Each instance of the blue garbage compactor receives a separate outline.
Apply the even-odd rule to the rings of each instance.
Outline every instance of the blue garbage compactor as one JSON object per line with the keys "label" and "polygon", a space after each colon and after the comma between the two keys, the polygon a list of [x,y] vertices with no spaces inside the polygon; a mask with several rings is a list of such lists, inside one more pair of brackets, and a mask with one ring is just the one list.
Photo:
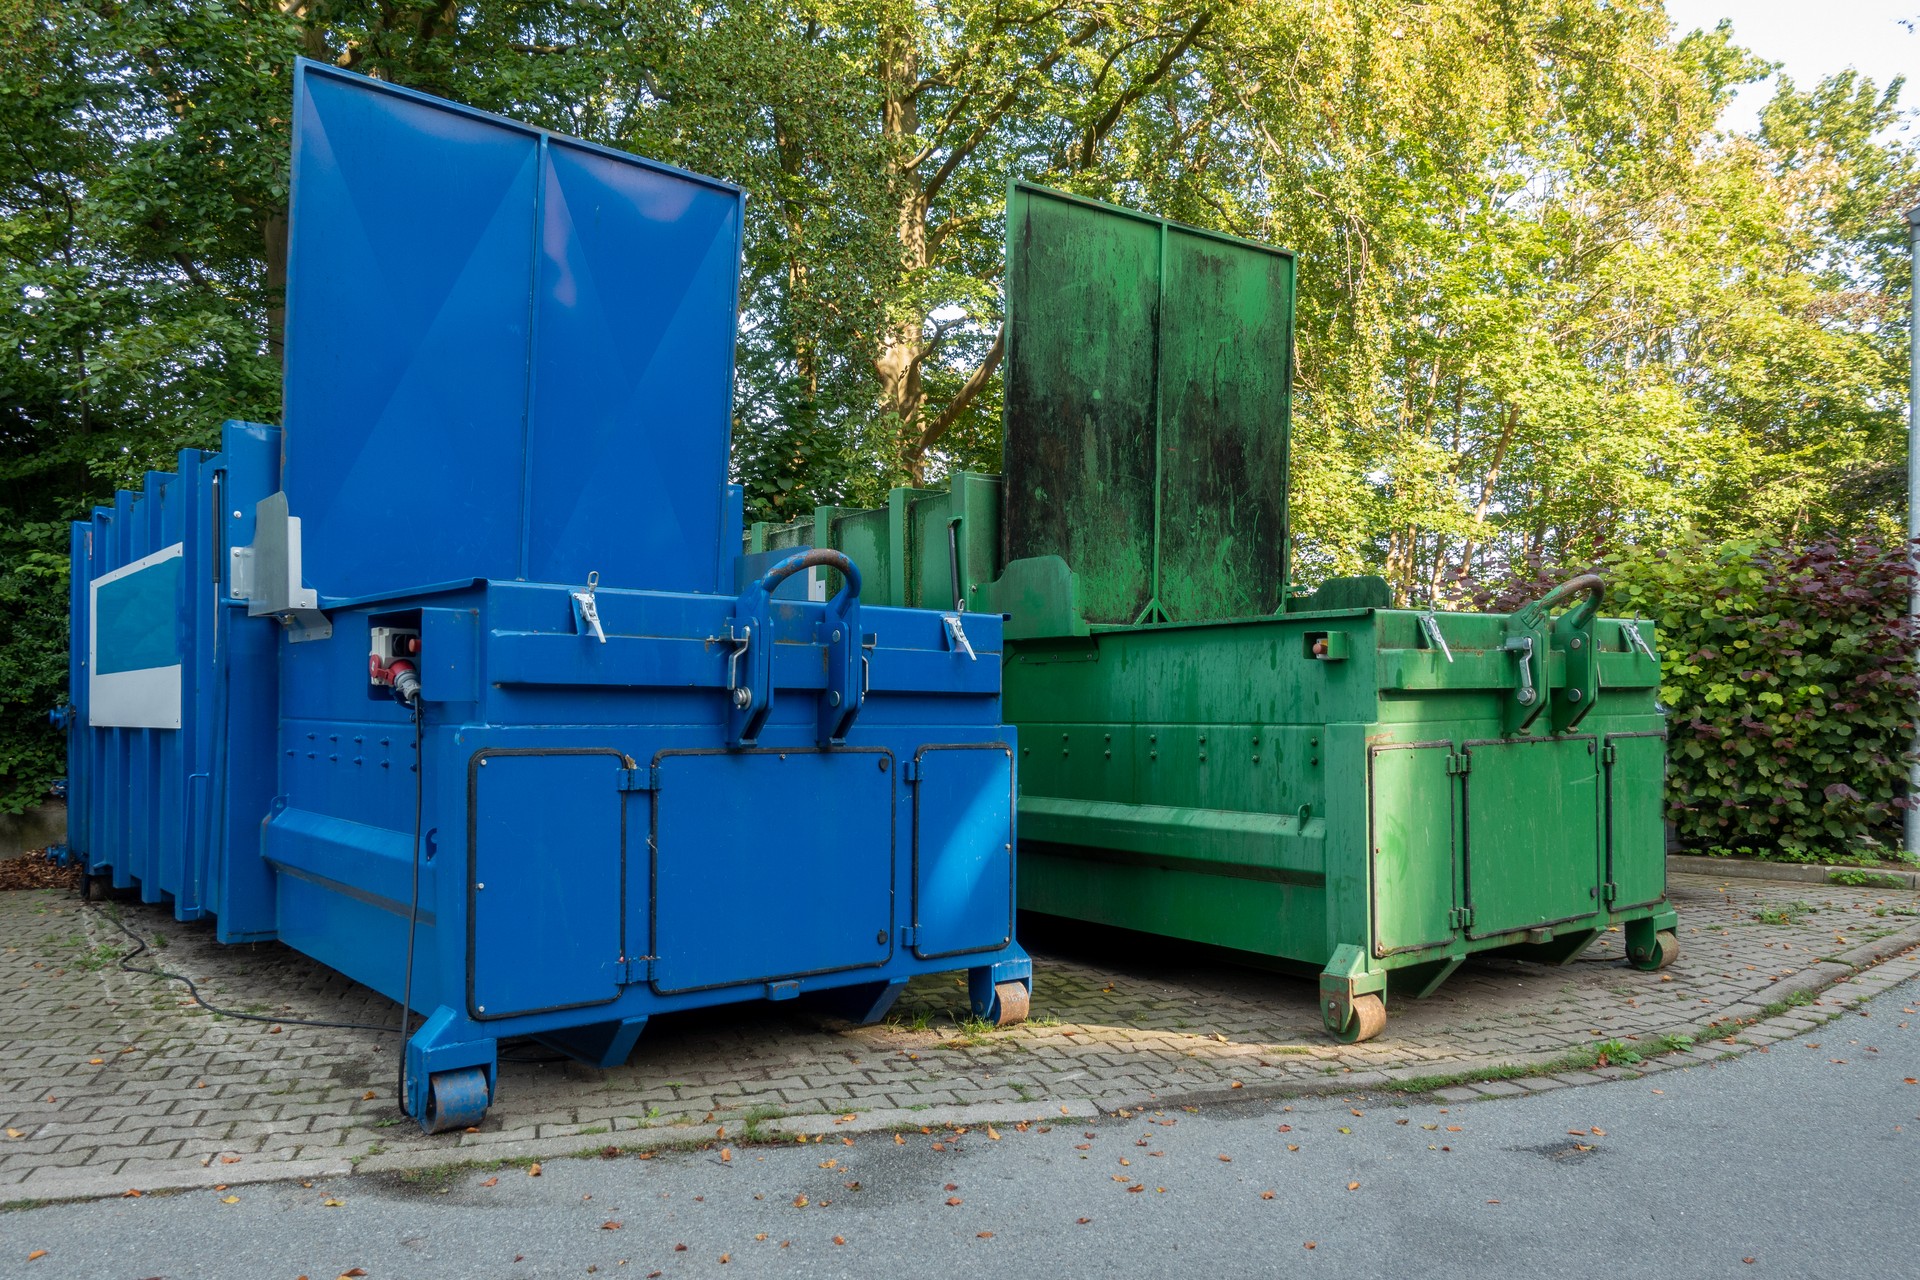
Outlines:
{"label": "blue garbage compactor", "polygon": [[753,999],[810,998],[858,1020],[879,1019],[913,975],[965,970],[974,1012],[1004,1024],[1026,1015],[1032,965],[1014,940],[1013,731],[1000,722],[1000,618],[861,605],[858,570],[829,549],[740,559],[741,491],[727,483],[743,196],[735,187],[304,61],[297,66],[283,426],[227,422],[218,453],[194,451],[73,527],[72,846],[88,867],[188,920],[211,916],[223,941],[279,939],[427,1016],[406,1044],[405,1105],[430,1132],[474,1123],[494,1097],[498,1040],[527,1035],[598,1065],[622,1062],[653,1013]]}

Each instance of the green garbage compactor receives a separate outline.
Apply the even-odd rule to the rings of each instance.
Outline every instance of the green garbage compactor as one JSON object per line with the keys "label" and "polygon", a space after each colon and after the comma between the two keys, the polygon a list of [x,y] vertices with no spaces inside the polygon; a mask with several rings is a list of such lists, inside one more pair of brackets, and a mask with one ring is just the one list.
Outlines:
{"label": "green garbage compactor", "polygon": [[1004,476],[956,472],[945,490],[895,489],[883,509],[820,508],[808,520],[750,528],[748,551],[832,545],[860,564],[870,600],[946,610],[949,645],[963,649],[968,611],[1005,614],[1004,702],[1019,735],[1019,907],[1227,948],[1255,962],[1318,969],[1323,1022],[1340,1041],[1368,1040],[1385,1027],[1388,996],[1426,996],[1475,952],[1565,964],[1611,927],[1623,930],[1630,964],[1652,971],[1674,960],[1676,915],[1666,897],[1663,806],[1665,735],[1652,623],[1603,616],[1605,582],[1583,574],[1510,615],[1395,609],[1380,577],[1336,578],[1309,592],[1289,589],[1287,475],[1294,260],[1287,252],[1016,182],[1009,191]]}

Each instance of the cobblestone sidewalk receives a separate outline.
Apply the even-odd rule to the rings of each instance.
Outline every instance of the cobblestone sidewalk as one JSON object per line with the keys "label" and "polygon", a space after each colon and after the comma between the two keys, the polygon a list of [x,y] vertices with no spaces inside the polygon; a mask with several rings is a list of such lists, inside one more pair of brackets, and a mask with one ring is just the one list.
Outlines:
{"label": "cobblestone sidewalk", "polygon": [[[1622,935],[1610,934],[1564,969],[1500,961],[1470,962],[1432,999],[1394,1004],[1382,1040],[1343,1048],[1321,1034],[1314,982],[1225,964],[1180,948],[1081,932],[1030,935],[1037,973],[1031,1023],[1001,1032],[969,1027],[957,978],[918,981],[887,1023],[860,1029],[761,1003],[655,1019],[628,1064],[607,1072],[549,1060],[537,1046],[509,1046],[497,1101],[478,1132],[427,1139],[393,1104],[394,1035],[220,1019],[195,1007],[179,984],[120,970],[128,938],[100,911],[50,889],[0,894],[0,1201],[438,1164],[456,1158],[554,1154],[606,1144],[640,1145],[751,1125],[774,1129],[1074,1115],[1177,1100],[1414,1085],[1463,1097],[1564,1084],[1703,1061],[1794,1033],[1861,995],[1920,970],[1920,954],[1879,962],[1920,942],[1920,892],[1674,876],[1672,893],[1681,914],[1682,958],[1663,975],[1641,974],[1624,964]],[[192,976],[212,1003],[267,1015],[389,1025],[396,1006],[278,944],[219,947],[206,927],[179,925],[159,908],[120,903],[121,918],[155,948],[143,959]],[[1557,1068],[1542,1079],[1455,1084],[1514,1065]],[[1706,1027],[1720,1023],[1728,1038],[1690,1043]]]}

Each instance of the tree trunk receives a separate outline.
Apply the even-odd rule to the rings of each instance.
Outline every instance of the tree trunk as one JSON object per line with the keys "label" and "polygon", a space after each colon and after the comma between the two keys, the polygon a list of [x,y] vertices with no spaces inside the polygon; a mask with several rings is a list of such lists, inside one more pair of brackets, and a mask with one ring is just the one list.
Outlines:
{"label": "tree trunk", "polygon": [[[913,11],[909,8],[890,15],[880,43],[880,76],[883,88],[882,131],[900,165],[896,172],[896,228],[902,276],[910,276],[927,266],[927,193],[910,158],[919,153],[916,79],[918,62]],[[920,367],[925,354],[924,333],[925,317],[914,307],[893,316],[880,333],[874,363],[878,377],[882,411],[893,418],[899,458],[912,484],[924,482],[924,455],[918,450],[919,418],[926,402]]]}

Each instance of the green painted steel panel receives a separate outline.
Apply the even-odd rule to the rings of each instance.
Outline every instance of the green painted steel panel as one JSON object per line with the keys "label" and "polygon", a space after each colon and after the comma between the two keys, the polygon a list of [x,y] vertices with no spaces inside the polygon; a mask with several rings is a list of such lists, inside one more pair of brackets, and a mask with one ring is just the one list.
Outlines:
{"label": "green painted steel panel", "polygon": [[1586,736],[1472,742],[1466,746],[1465,805],[1465,863],[1471,936],[1478,937],[1543,926],[1590,915],[1599,910],[1600,860],[1599,852],[1600,778],[1596,739]]}
{"label": "green painted steel panel", "polygon": [[1451,741],[1377,747],[1370,751],[1369,807],[1370,896],[1376,958],[1403,951],[1447,944],[1453,938],[1456,883],[1456,813]]}
{"label": "green painted steel panel", "polygon": [[1017,184],[1009,190],[1008,212],[1004,455],[1007,475],[1018,478],[1006,496],[1005,560],[1059,554],[1079,573],[1083,611],[1090,622],[1132,623],[1151,602],[1155,503],[1155,368],[1161,227],[1159,220]]}
{"label": "green painted steel panel", "polygon": [[1287,576],[1288,423],[1295,263],[1289,254],[1170,226],[1166,240],[1165,283],[1160,325],[1161,485],[1157,595],[1164,616],[1179,621],[1272,614],[1282,607]]}
{"label": "green painted steel panel", "polygon": [[1665,825],[1665,741],[1662,733],[1614,734],[1606,737],[1606,777],[1608,881],[1613,885],[1612,909],[1617,911],[1660,901],[1666,894]]}
{"label": "green painted steel panel", "polygon": [[1079,574],[1081,611],[1089,622],[1190,621],[1271,614],[1283,605],[1287,571],[1287,459],[1295,263],[1289,252],[1017,182],[1009,188],[1004,450],[1006,476],[1006,560],[1058,554]]}

